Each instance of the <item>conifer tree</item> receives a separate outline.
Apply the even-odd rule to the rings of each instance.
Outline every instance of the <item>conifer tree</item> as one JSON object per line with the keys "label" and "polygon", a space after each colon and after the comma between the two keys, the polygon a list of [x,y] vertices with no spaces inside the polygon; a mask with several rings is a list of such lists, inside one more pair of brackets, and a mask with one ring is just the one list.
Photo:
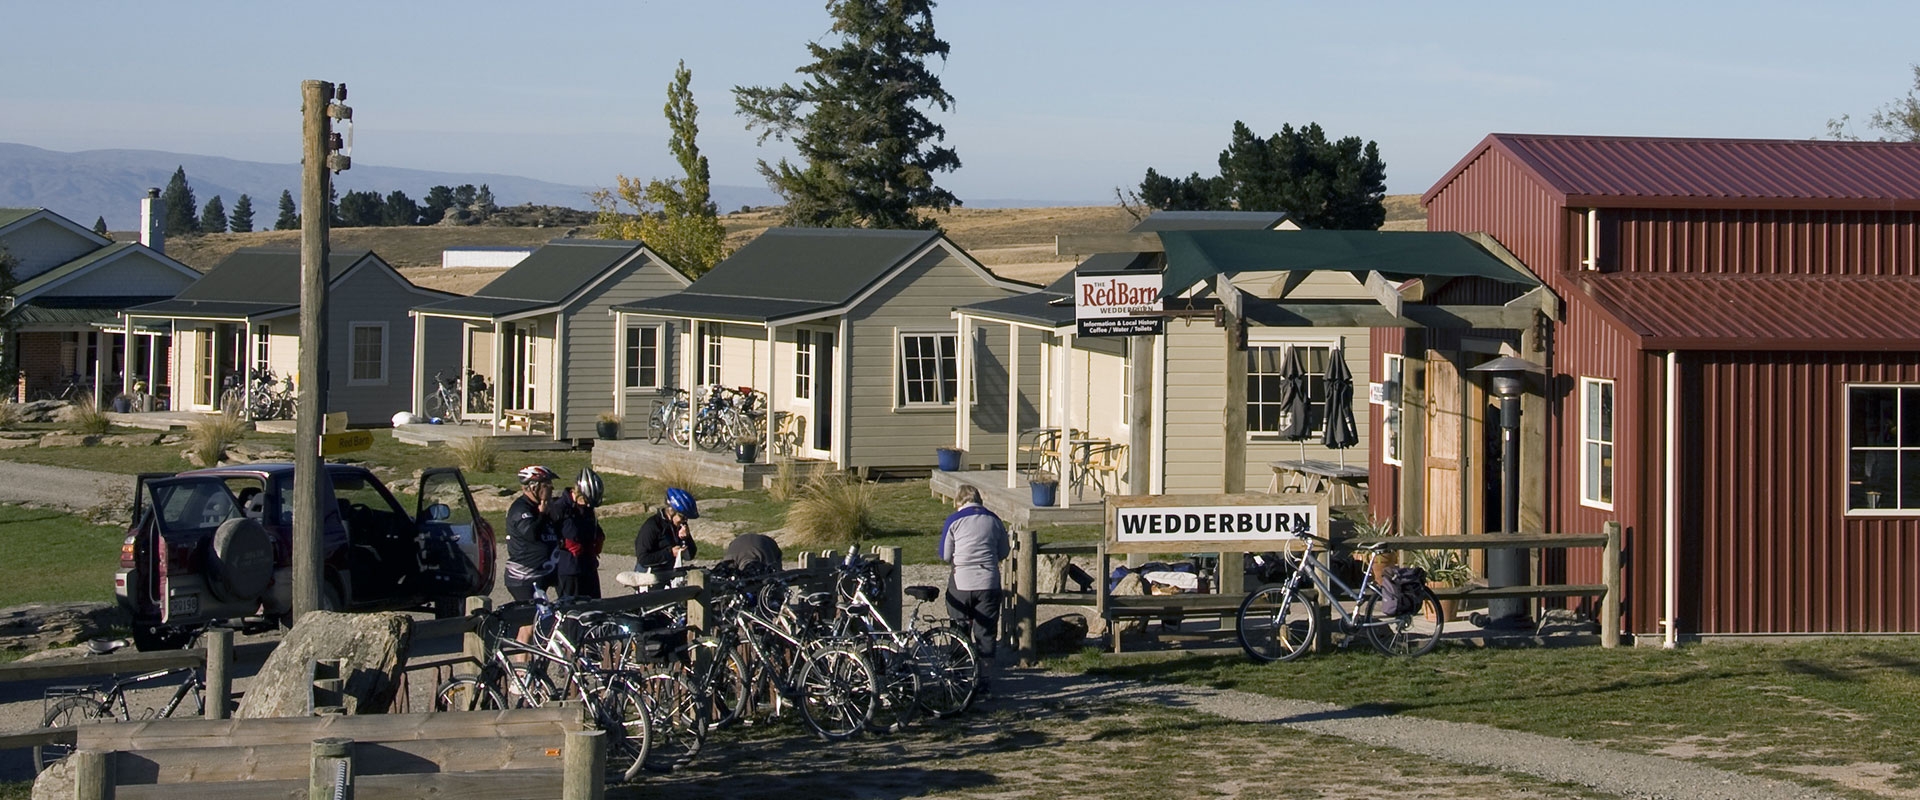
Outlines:
{"label": "conifer tree", "polygon": [[238,198],[228,216],[228,226],[230,231],[236,233],[249,233],[253,231],[253,211],[249,195],[243,193]]}
{"label": "conifer tree", "polygon": [[198,231],[197,205],[182,165],[172,175],[160,198],[164,207],[163,231],[166,236],[171,237],[194,233]]}
{"label": "conifer tree", "polygon": [[301,223],[294,200],[289,190],[283,190],[278,207],[278,215],[273,230],[295,230],[301,228]]}
{"label": "conifer tree", "polygon": [[735,87],[737,109],[761,137],[792,141],[802,163],[759,161],[760,172],[786,201],[786,224],[804,226],[855,226],[879,228],[938,228],[937,223],[920,212],[944,211],[961,203],[952,193],[934,184],[935,173],[953,171],[962,165],[954,149],[936,143],[944,141],[944,128],[932,122],[920,108],[924,103],[948,112],[955,101],[926,62],[933,56],[944,60],[950,47],[936,36],[932,19],[933,0],[830,0],[831,32],[838,40],[808,45],[813,62],[796,70],[806,78],[799,86]]}
{"label": "conifer tree", "polygon": [[204,233],[223,233],[227,231],[228,225],[228,219],[221,196],[216,195],[206,202],[198,223],[199,230]]}
{"label": "conifer tree", "polygon": [[98,216],[92,229],[95,233],[103,237],[111,238],[103,216]]}

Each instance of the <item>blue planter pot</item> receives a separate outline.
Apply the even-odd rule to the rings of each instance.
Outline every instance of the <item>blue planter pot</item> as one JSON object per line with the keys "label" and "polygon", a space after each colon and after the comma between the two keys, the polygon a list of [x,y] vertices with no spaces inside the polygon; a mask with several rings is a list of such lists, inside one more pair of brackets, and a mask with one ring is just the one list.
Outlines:
{"label": "blue planter pot", "polygon": [[961,470],[964,451],[953,448],[937,448],[937,466],[942,471],[953,472]]}
{"label": "blue planter pot", "polygon": [[1030,484],[1033,507],[1050,507],[1056,504],[1058,482],[1031,482]]}

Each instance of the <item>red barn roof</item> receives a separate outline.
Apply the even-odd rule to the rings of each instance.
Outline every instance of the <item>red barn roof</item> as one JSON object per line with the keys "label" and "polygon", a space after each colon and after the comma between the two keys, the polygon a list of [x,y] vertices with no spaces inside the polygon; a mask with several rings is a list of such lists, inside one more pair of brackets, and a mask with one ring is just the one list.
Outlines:
{"label": "red barn roof", "polygon": [[1852,142],[1817,140],[1710,139],[1510,134],[1494,133],[1482,140],[1421,198],[1426,205],[1471,164],[1490,150],[1499,150],[1570,207],[1630,207],[1744,209],[1920,210],[1920,143]]}

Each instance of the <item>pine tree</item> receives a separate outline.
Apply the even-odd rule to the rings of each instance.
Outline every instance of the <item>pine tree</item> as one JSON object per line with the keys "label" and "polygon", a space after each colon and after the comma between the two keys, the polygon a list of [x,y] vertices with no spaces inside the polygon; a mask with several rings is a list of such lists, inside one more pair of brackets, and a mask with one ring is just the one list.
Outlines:
{"label": "pine tree", "polygon": [[401,190],[395,190],[386,197],[382,212],[382,224],[388,226],[412,226],[418,224],[420,213],[419,206]]}
{"label": "pine tree", "polygon": [[933,0],[829,0],[832,30],[839,40],[831,48],[815,42],[807,45],[814,62],[797,70],[807,78],[800,86],[735,88],[738,110],[762,136],[791,141],[804,163],[758,161],[761,172],[786,201],[786,223],[804,226],[861,226],[879,228],[938,228],[936,221],[921,215],[922,210],[946,211],[961,201],[932,181],[935,173],[953,171],[962,165],[954,149],[933,143],[944,141],[944,128],[930,121],[917,106],[926,103],[948,112],[955,101],[925,62],[935,56],[944,60],[950,47],[936,36],[931,16]]}
{"label": "pine tree", "polygon": [[95,233],[103,237],[110,238],[109,232],[103,216],[98,216],[92,229]]}
{"label": "pine tree", "polygon": [[[622,175],[617,177],[617,190],[596,192],[594,197],[604,238],[642,240],[674,266],[696,276],[707,271],[724,256],[725,232],[710,197],[710,172],[707,158],[700,154],[697,144],[697,109],[690,88],[691,72],[681,63],[668,87],[668,100],[665,111],[671,133],[669,148],[687,176],[677,180],[656,180],[645,183]],[[621,213],[621,203],[633,210],[633,214]]]}
{"label": "pine tree", "polygon": [[337,218],[334,224],[340,227],[367,227],[381,225],[385,204],[378,193],[371,191],[349,191],[340,201],[337,206]]}
{"label": "pine tree", "polygon": [[497,209],[493,195],[488,185],[482,184],[477,191],[473,204],[473,209],[477,218],[483,220],[491,217]]}
{"label": "pine tree", "polygon": [[278,207],[278,215],[273,230],[295,230],[301,228],[301,221],[293,198],[289,190],[283,190]]}
{"label": "pine tree", "polygon": [[1263,138],[1256,135],[1242,122],[1235,122],[1228,146],[1219,155],[1220,175],[1204,179],[1197,172],[1185,179],[1163,177],[1150,168],[1140,186],[1140,198],[1154,208],[1176,210],[1284,211],[1304,227],[1320,229],[1375,230],[1384,222],[1385,168],[1376,143],[1351,136],[1332,142],[1316,122],[1297,129],[1287,123],[1279,133]]}
{"label": "pine tree", "polygon": [[202,233],[223,233],[227,231],[228,225],[228,219],[221,196],[216,195],[207,202],[201,214],[198,225]]}
{"label": "pine tree", "polygon": [[172,176],[162,194],[161,199],[164,209],[164,234],[169,237],[179,236],[197,232],[199,220],[195,217],[197,205],[182,165]]}
{"label": "pine tree", "polygon": [[250,196],[243,193],[236,201],[228,217],[228,226],[230,231],[236,233],[249,233],[253,231],[253,213]]}
{"label": "pine tree", "polygon": [[431,186],[422,203],[420,225],[434,225],[439,223],[446,213],[448,208],[454,204],[453,190],[449,187],[444,185]]}

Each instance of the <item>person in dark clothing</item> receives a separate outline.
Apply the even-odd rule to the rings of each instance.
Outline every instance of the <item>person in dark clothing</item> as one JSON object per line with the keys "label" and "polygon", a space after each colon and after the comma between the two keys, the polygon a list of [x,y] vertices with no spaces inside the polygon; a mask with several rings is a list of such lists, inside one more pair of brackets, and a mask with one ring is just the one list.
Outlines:
{"label": "person in dark clothing", "polygon": [[1002,591],[999,564],[1011,552],[1007,529],[998,517],[983,507],[977,487],[962,484],[956,492],[957,509],[944,523],[939,545],[940,557],[952,565],[947,595],[949,617],[957,626],[969,631],[980,657],[979,692],[989,691],[989,671],[996,653]]}
{"label": "person in dark clothing", "polygon": [[505,586],[515,601],[529,601],[537,591],[543,591],[554,586],[555,556],[558,533],[549,511],[554,473],[543,465],[531,465],[519,471],[523,491],[508,508],[506,521],[508,558],[505,563]]}
{"label": "person in dark clothing", "polygon": [[760,533],[744,533],[734,538],[726,547],[726,559],[733,562],[736,567],[744,570],[753,565],[770,572],[776,572],[784,569],[782,549],[773,538]]}
{"label": "person in dark clothing", "polygon": [[556,502],[550,512],[558,526],[560,551],[557,555],[557,594],[563,598],[597,599],[601,597],[598,557],[604,543],[604,533],[598,522],[594,507],[601,500],[601,486],[599,477],[590,467],[583,470],[575,485],[554,498]]}
{"label": "person in dark clothing", "polygon": [[667,502],[654,514],[641,524],[635,538],[636,571],[663,576],[694,558],[697,546],[688,528],[688,520],[699,518],[697,503],[690,494],[680,488],[668,488]]}

